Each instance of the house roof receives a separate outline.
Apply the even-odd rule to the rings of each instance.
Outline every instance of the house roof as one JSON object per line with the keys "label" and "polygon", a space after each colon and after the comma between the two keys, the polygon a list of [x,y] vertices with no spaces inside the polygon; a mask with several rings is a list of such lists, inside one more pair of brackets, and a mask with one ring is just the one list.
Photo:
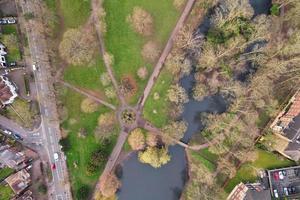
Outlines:
{"label": "house roof", "polygon": [[24,169],[23,169],[18,172],[12,175],[5,179],[5,181],[9,184],[13,191],[17,194],[19,194],[25,189],[29,186],[30,180],[30,174]]}
{"label": "house roof", "polygon": [[32,193],[30,190],[27,190],[25,193],[17,198],[13,199],[16,200],[33,200]]}
{"label": "house roof", "polygon": [[[292,119],[288,125],[283,131],[283,135],[292,141],[294,141],[298,139],[300,135],[300,114],[297,115],[297,116]],[[300,142],[300,139],[299,140]]]}
{"label": "house roof", "polygon": [[0,153],[0,163],[1,163],[9,167],[9,168],[13,168],[15,169],[21,163],[25,161],[25,157],[24,153],[20,152],[16,152],[10,149],[6,149],[1,152]]}
{"label": "house roof", "polygon": [[0,101],[2,104],[3,105],[11,104],[18,95],[17,94],[17,90],[15,86],[9,81],[7,77],[3,76],[0,76]]}

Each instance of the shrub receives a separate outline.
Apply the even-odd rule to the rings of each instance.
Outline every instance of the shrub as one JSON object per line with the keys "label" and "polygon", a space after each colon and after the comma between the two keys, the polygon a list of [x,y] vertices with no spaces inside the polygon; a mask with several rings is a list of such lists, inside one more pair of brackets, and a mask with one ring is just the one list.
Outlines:
{"label": "shrub", "polygon": [[100,75],[100,80],[103,86],[107,86],[110,85],[111,81],[109,74],[106,72]]}
{"label": "shrub", "polygon": [[100,184],[101,192],[104,197],[110,197],[114,196],[117,190],[121,185],[120,181],[118,179],[115,175],[116,174],[108,174]]}
{"label": "shrub", "polygon": [[91,190],[89,186],[88,185],[84,185],[82,186],[77,190],[76,195],[77,199],[86,199],[88,197]]}
{"label": "shrub", "polygon": [[167,92],[167,96],[170,102],[172,102],[176,104],[178,104],[187,103],[188,101],[188,97],[186,93],[185,89],[178,84],[174,85],[170,86],[170,87]]}
{"label": "shrub", "polygon": [[88,98],[84,99],[81,103],[81,111],[85,113],[92,113],[96,111],[97,111],[99,104],[95,101],[93,99]]}
{"label": "shrub", "polygon": [[133,12],[132,14],[127,17],[127,21],[132,24],[131,25],[136,32],[142,35],[147,36],[151,35],[153,31],[153,21],[152,17],[147,11],[140,7],[134,7]]}
{"label": "shrub", "polygon": [[158,59],[160,52],[159,47],[155,42],[151,41],[148,42],[143,46],[142,53],[141,53],[144,59],[149,62],[154,62]]}
{"label": "shrub", "polygon": [[105,94],[108,98],[112,99],[116,97],[116,93],[114,87],[112,86],[105,88]]}
{"label": "shrub", "polygon": [[280,5],[275,3],[275,5],[274,3],[270,9],[270,11],[271,15],[278,16],[280,15]]}
{"label": "shrub", "polygon": [[64,152],[68,152],[71,148],[71,144],[69,138],[68,137],[60,139],[59,143],[62,147],[62,149]]}
{"label": "shrub", "polygon": [[140,150],[144,148],[145,144],[145,137],[141,129],[137,128],[138,129],[134,129],[130,134],[128,138],[128,142],[132,149],[135,150]]}
{"label": "shrub", "polygon": [[137,72],[137,75],[141,80],[145,80],[146,79],[148,75],[148,71],[146,67],[140,67]]}

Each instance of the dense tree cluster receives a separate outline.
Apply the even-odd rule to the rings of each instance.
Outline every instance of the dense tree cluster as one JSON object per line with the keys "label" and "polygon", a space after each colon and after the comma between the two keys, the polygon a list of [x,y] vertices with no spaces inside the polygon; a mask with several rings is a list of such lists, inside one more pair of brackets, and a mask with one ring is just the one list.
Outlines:
{"label": "dense tree cluster", "polygon": [[118,179],[115,174],[111,173],[113,174],[106,175],[106,177],[104,177],[104,180],[100,182],[101,187],[100,185],[102,195],[107,198],[113,197],[116,193],[118,189],[121,185],[120,181]]}
{"label": "dense tree cluster", "polygon": [[133,12],[132,14],[127,17],[127,20],[131,25],[136,32],[142,35],[147,36],[151,35],[153,31],[153,19],[151,15],[147,11],[140,7],[134,7]]}
{"label": "dense tree cluster", "polygon": [[169,154],[168,153],[167,149],[163,148],[153,147],[147,147],[145,151],[139,153],[138,158],[139,156],[139,160],[143,163],[146,163],[150,165],[155,168],[158,168],[166,164],[170,161],[171,158]]}

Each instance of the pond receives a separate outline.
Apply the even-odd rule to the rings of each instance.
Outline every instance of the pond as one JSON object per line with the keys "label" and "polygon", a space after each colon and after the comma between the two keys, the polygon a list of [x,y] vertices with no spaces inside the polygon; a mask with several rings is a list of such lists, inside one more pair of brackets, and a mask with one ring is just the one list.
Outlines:
{"label": "pond", "polygon": [[[138,161],[137,153],[132,154],[127,160],[125,160],[122,166],[122,174],[121,178],[122,186],[118,193],[118,200],[175,200],[179,199],[187,179],[187,162],[185,152],[183,148],[177,145],[169,147],[169,149],[172,160],[167,164],[158,169],[153,168],[149,165],[143,164]],[[188,142],[195,133],[199,133],[204,128],[199,117],[201,113],[221,113],[225,111],[227,106],[227,103],[221,95],[214,95],[205,98],[201,101],[196,101],[191,98],[189,102],[184,105],[184,111],[181,117],[189,125],[182,141]],[[268,14],[271,0],[250,0],[251,5],[255,8],[255,14],[259,14],[264,13]],[[181,78],[180,83],[190,95],[194,82],[194,71],[189,75]],[[209,23],[206,20],[199,26],[198,33],[205,33]]]}

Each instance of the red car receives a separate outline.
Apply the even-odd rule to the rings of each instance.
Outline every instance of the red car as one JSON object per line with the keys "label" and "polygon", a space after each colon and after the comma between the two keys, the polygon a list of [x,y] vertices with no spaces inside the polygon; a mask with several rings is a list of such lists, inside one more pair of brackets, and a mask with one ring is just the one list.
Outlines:
{"label": "red car", "polygon": [[278,172],[274,172],[273,175],[274,180],[278,181],[279,179],[279,173]]}
{"label": "red car", "polygon": [[55,164],[51,164],[53,165],[51,166],[54,171],[56,169],[56,165]]}

